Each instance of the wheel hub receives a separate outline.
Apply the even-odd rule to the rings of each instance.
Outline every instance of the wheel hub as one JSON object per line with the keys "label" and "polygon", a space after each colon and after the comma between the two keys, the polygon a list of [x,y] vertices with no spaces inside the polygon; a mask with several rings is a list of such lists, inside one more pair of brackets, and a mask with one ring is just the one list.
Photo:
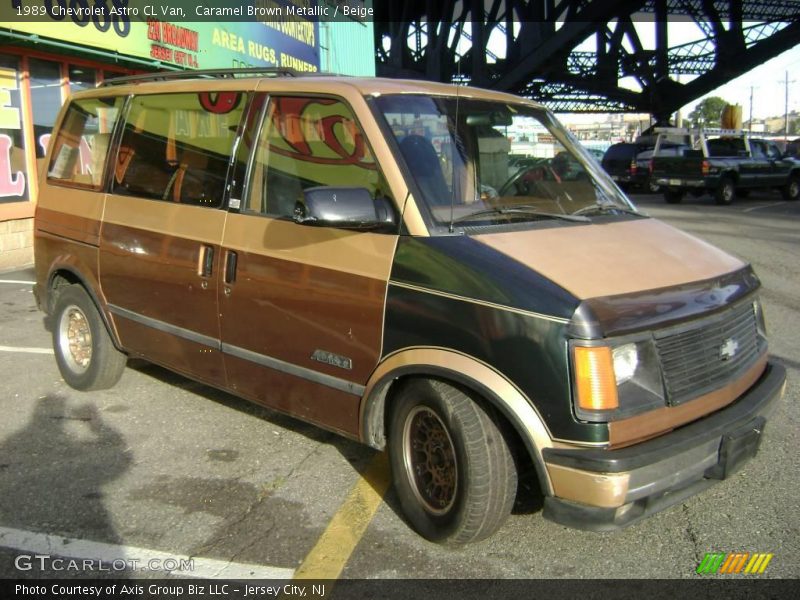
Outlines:
{"label": "wheel hub", "polygon": [[61,342],[61,353],[71,369],[76,372],[85,371],[90,365],[92,354],[92,338],[91,329],[84,313],[76,306],[71,306],[63,313],[60,324]]}
{"label": "wheel hub", "polygon": [[435,412],[425,407],[417,407],[407,416],[404,428],[404,462],[414,493],[428,512],[438,515],[446,513],[452,506],[456,498],[457,486],[457,465],[452,441],[444,424]]}

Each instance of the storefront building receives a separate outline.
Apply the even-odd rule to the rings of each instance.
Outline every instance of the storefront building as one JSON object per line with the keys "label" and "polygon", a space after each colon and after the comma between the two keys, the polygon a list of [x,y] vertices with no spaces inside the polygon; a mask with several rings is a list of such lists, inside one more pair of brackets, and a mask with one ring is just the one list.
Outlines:
{"label": "storefront building", "polygon": [[[279,7],[279,14],[259,19],[242,17],[228,22],[207,17],[196,21],[178,14],[160,14],[145,18],[83,16],[60,12],[57,7],[70,5],[66,0],[25,0],[0,8],[0,100],[0,271],[24,266],[33,263],[32,237],[34,213],[37,199],[37,176],[43,164],[50,135],[62,103],[75,91],[93,87],[112,77],[159,70],[235,68],[240,67],[286,67],[305,72],[333,72],[350,75],[374,75],[374,48],[372,23],[365,19],[332,20],[324,18],[326,2],[252,0],[253,5]],[[286,13],[293,2],[306,7],[306,16]],[[34,17],[21,14],[19,7],[43,7]],[[318,6],[317,10],[307,10],[308,5]],[[136,7],[135,0],[124,4]],[[169,5],[147,2],[157,7]]]}

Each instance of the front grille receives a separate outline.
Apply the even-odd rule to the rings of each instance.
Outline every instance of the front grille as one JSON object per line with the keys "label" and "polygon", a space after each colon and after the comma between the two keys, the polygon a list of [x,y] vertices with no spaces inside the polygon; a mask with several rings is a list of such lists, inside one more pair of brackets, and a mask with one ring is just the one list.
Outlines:
{"label": "front grille", "polygon": [[716,389],[733,380],[754,363],[763,350],[764,342],[758,334],[754,305],[750,302],[746,302],[714,317],[700,322],[690,328],[673,329],[656,336],[656,345],[663,371],[669,405],[676,405]]}

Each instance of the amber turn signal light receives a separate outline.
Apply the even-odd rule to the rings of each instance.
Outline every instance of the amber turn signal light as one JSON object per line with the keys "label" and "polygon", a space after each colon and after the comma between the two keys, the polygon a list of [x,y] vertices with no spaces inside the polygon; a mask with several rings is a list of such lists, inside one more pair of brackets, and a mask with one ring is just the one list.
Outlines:
{"label": "amber turn signal light", "polygon": [[574,346],[574,353],[575,375],[578,405],[581,409],[592,411],[617,409],[619,405],[618,401],[617,388],[611,349],[606,346],[588,347]]}

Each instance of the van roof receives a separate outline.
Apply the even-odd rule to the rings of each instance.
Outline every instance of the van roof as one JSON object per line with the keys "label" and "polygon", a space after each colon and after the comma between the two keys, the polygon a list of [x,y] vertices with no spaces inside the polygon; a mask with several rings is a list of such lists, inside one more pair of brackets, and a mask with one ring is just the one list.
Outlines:
{"label": "van roof", "polygon": [[[260,89],[264,91],[310,93],[328,93],[340,95],[353,90],[364,96],[377,96],[385,94],[426,94],[442,96],[457,96],[466,98],[521,103],[544,109],[542,105],[531,100],[510,94],[491,90],[422,80],[369,77],[357,77],[321,74],[297,74],[284,72],[289,70],[251,69],[227,69],[222,71],[196,71],[155,73],[109,80],[98,88],[77,92],[75,97],[95,97],[99,96],[192,91],[201,86],[205,91],[242,90]],[[215,72],[223,75],[214,76]]]}

